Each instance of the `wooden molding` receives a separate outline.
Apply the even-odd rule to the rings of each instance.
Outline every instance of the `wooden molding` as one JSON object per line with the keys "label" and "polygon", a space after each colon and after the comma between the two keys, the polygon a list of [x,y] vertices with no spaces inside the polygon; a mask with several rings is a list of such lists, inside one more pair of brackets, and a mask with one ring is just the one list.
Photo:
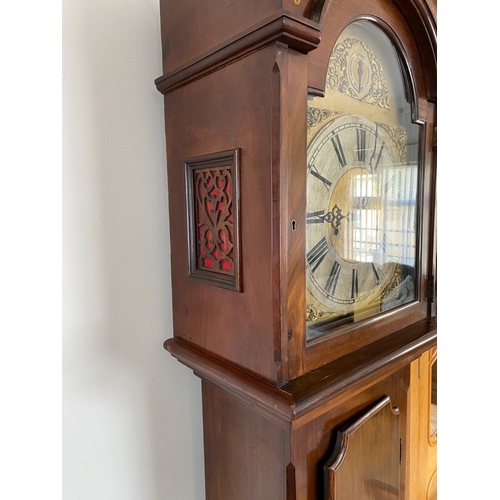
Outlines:
{"label": "wooden molding", "polygon": [[280,11],[263,21],[220,44],[199,57],[176,69],[156,79],[155,83],[159,92],[165,94],[187,83],[236,60],[247,54],[256,50],[269,43],[277,41],[283,43],[300,52],[306,53],[316,48],[320,42],[320,28],[318,24],[305,18],[297,17],[288,12]]}
{"label": "wooden molding", "polygon": [[284,422],[301,420],[323,405],[335,404],[335,398],[346,397],[365,386],[390,375],[418,357],[436,343],[437,333],[435,322],[422,321],[357,351],[341,358],[321,368],[288,383],[280,388],[258,379],[227,363],[212,356],[181,340],[172,338],[164,342],[165,349],[182,363],[192,369],[196,375],[215,384],[250,404],[269,417]]}

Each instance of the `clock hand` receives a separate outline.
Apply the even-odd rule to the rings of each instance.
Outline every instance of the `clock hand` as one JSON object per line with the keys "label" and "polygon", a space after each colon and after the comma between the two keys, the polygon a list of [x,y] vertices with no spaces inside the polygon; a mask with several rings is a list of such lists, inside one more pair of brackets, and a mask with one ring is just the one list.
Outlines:
{"label": "clock hand", "polygon": [[359,79],[358,88],[358,92],[362,91],[361,90],[362,79],[363,69],[363,64],[362,60],[359,60],[358,65],[358,71]]}
{"label": "clock hand", "polygon": [[319,223],[326,222],[332,226],[334,235],[337,235],[339,231],[338,228],[340,226],[342,219],[346,218],[348,221],[350,213],[348,213],[345,215],[342,214],[342,209],[335,204],[331,211],[330,211],[325,214],[323,211],[319,212],[307,213],[307,223]]}
{"label": "clock hand", "polygon": [[373,165],[372,163],[375,157],[376,151],[377,151],[378,133],[379,126],[377,122],[376,126],[375,135],[375,141],[373,149],[372,154],[369,161],[370,169],[372,172],[373,170]]}
{"label": "clock hand", "polygon": [[342,219],[347,218],[347,220],[349,220],[349,216],[350,212],[349,211],[346,215],[342,215],[342,210],[335,203],[335,205],[330,213],[332,213],[332,218],[331,222],[330,222],[333,228],[333,231],[334,235],[338,235],[338,227],[341,223]]}

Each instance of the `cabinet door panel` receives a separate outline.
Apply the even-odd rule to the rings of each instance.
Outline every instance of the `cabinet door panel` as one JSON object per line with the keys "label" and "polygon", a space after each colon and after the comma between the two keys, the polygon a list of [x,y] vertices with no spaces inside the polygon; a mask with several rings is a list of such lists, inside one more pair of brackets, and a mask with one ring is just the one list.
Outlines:
{"label": "cabinet door panel", "polygon": [[390,397],[386,396],[352,420],[338,429],[333,453],[325,466],[325,500],[350,500],[354,499],[377,500],[394,500],[399,498],[400,488],[400,432],[399,411],[396,407],[392,407]]}

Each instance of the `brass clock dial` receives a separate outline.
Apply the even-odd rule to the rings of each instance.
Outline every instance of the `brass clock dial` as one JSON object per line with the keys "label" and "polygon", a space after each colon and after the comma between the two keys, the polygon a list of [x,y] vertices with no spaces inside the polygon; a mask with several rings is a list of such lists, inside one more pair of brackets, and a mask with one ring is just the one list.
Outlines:
{"label": "brass clock dial", "polygon": [[[307,212],[306,216],[307,246],[306,250],[308,289],[317,301],[341,314],[349,313],[354,303],[369,303],[370,299],[379,296],[382,288],[390,277],[393,266],[377,262],[377,254],[382,252],[384,207],[383,198],[394,181],[390,167],[396,163],[396,156],[382,129],[362,116],[346,115],[329,123],[315,138],[309,148]],[[362,218],[371,217],[371,229],[364,228]]]}
{"label": "brass clock dial", "polygon": [[313,98],[310,103],[307,162],[306,247],[306,310],[309,339],[322,335],[342,324],[358,321],[409,302],[415,299],[418,180],[418,126],[412,123],[409,105],[405,100],[402,80],[394,49],[381,29],[367,21],[357,21],[348,26],[333,49],[328,70],[325,98]]}

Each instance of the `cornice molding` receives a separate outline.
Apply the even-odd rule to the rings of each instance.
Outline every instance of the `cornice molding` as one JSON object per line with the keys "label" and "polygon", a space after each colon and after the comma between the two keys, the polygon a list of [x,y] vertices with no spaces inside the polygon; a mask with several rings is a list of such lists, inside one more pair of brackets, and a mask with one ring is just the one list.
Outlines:
{"label": "cornice molding", "polygon": [[189,62],[155,80],[155,84],[159,92],[165,94],[175,89],[224,66],[272,42],[280,42],[297,51],[307,53],[317,47],[320,42],[320,26],[315,22],[302,17],[298,17],[286,11],[279,11],[261,22],[244,31]]}

